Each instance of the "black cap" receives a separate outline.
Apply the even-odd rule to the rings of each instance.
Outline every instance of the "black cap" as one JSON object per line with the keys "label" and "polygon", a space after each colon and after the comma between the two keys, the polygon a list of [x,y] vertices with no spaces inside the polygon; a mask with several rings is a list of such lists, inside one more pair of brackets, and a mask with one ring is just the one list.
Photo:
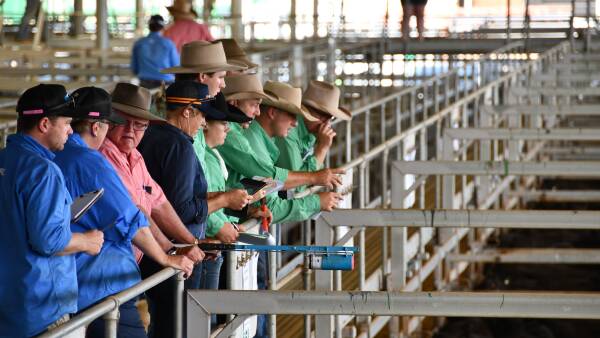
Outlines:
{"label": "black cap", "polygon": [[225,118],[225,113],[214,108],[210,103],[215,98],[210,97],[208,87],[207,85],[193,81],[184,80],[182,81],[177,81],[170,85],[166,90],[166,101],[168,110],[172,110],[184,106],[191,105],[200,110],[204,114],[205,118],[210,119]]}
{"label": "black cap", "polygon": [[18,100],[16,109],[19,117],[31,117],[60,116],[73,117],[75,104],[73,98],[68,95],[64,86],[57,84],[40,84],[28,89],[22,94]]}
{"label": "black cap", "polygon": [[208,116],[205,118],[208,120],[213,120],[226,121],[240,123],[244,123],[252,121],[253,119],[249,117],[242,111],[238,108],[232,105],[227,103],[225,97],[223,93],[219,92],[215,97],[215,100],[210,103],[214,108],[226,114],[220,118],[212,118]]}
{"label": "black cap", "polygon": [[79,119],[89,119],[106,120],[116,124],[123,124],[126,122],[124,118],[114,113],[112,109],[111,97],[109,93],[103,89],[91,86],[89,87],[83,87],[76,90],[71,95],[75,101],[75,117]]}
{"label": "black cap", "polygon": [[152,15],[149,20],[148,23],[151,24],[156,24],[162,26],[164,26],[165,22],[164,18],[160,15]]}

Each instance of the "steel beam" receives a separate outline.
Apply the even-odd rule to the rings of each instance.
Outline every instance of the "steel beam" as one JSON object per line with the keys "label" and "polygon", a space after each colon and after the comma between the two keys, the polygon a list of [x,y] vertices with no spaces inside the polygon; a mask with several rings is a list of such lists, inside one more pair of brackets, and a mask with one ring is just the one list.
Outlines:
{"label": "steel beam", "polygon": [[544,202],[573,202],[578,203],[600,202],[600,191],[588,190],[544,190],[540,191],[513,191],[508,193],[509,196],[522,198],[527,201],[531,201],[534,200]]}
{"label": "steel beam", "polygon": [[554,176],[583,177],[600,177],[600,161],[574,161],[532,162],[504,161],[491,161],[487,162],[473,161],[465,161],[461,162],[451,161],[397,161],[393,163],[395,169],[405,174],[434,175],[527,175]]}
{"label": "steel beam", "polygon": [[514,87],[510,88],[510,93],[514,95],[523,96],[541,95],[554,96],[578,96],[582,95],[587,96],[600,96],[600,87],[535,87]]}
{"label": "steel beam", "polygon": [[508,263],[531,264],[600,264],[600,250],[594,249],[561,249],[553,248],[549,249],[527,248],[511,248],[509,249],[486,249],[478,253],[464,254],[448,254],[447,259],[452,261],[490,263]]}
{"label": "steel beam", "polygon": [[442,228],[454,227],[465,228],[524,228],[547,229],[600,229],[600,211],[550,210],[475,210],[415,209],[339,209],[331,212],[322,214],[321,219],[331,226],[376,226]]}
{"label": "steel beam", "polygon": [[553,129],[549,128],[525,129],[515,128],[507,128],[503,129],[495,128],[452,128],[445,130],[445,134],[453,139],[470,140],[478,140],[482,139],[489,140],[534,140],[538,141],[545,140],[570,140],[593,141],[600,141],[600,129],[586,128],[557,128]]}
{"label": "steel beam", "polygon": [[321,315],[333,315],[348,314],[369,316],[376,314],[390,316],[425,316],[470,317],[531,318],[596,319],[600,319],[600,293],[520,292],[419,292],[407,293],[403,292],[301,291],[272,291],[188,290],[188,309],[195,313],[206,311],[212,314],[224,314],[235,313],[241,315],[260,313],[294,315],[310,314]]}
{"label": "steel beam", "polygon": [[600,116],[600,105],[591,104],[581,105],[573,105],[560,104],[556,105],[507,105],[492,107],[487,105],[486,107],[492,108],[481,112],[493,112],[500,115],[558,115],[569,116],[573,115],[596,116]]}

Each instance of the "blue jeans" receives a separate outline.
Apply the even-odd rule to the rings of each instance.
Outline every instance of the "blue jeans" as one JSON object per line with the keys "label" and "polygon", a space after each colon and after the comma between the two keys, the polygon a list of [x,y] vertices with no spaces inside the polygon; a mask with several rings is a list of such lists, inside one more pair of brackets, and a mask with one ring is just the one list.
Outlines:
{"label": "blue jeans", "polygon": [[[145,330],[137,309],[135,305],[136,299],[133,299],[119,306],[120,317],[119,318],[117,336],[119,338],[147,338]],[[95,320],[88,326],[86,336],[88,338],[105,338],[105,321],[101,317]]]}

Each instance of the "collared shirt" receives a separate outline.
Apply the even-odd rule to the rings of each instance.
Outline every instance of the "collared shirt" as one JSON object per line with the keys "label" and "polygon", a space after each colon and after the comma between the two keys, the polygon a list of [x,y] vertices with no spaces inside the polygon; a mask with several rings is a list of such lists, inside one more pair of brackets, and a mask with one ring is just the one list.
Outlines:
{"label": "collared shirt", "polygon": [[74,198],[87,192],[103,188],[105,193],[77,223],[71,224],[72,232],[83,232],[96,229],[104,232],[104,243],[100,253],[94,257],[84,253],[76,253],[77,273],[79,287],[78,308],[82,310],[102,299],[132,286],[140,281],[140,272],[133,255],[131,242],[139,228],[148,226],[149,222],[143,214],[133,203],[129,194],[112,165],[96,150],[89,148],[78,133],[74,133],[69,138],[63,151],[56,153],[55,162],[61,169],[65,178],[67,188],[70,194]]}
{"label": "collared shirt", "polygon": [[164,74],[160,73],[161,69],[177,66],[179,65],[179,55],[175,45],[171,40],[161,36],[159,32],[151,32],[149,35],[137,41],[133,46],[131,58],[131,67],[132,71],[139,79],[172,82],[175,78],[173,74]]}
{"label": "collared shirt", "polygon": [[[256,145],[250,143],[243,133],[241,126],[237,123],[229,123],[230,129],[223,145],[217,147],[229,170],[229,176],[227,180],[227,186],[231,188],[239,188],[241,178],[246,177],[251,178],[254,176],[273,178],[284,183],[287,179],[289,171],[287,169],[276,167],[268,152],[261,154],[256,153]],[[250,129],[254,125],[259,123],[251,122]]]}
{"label": "collared shirt", "polygon": [[[298,123],[296,127],[290,130],[288,136],[284,137],[275,137],[275,143],[279,150],[280,154],[275,165],[294,171],[314,172],[321,169],[314,154],[314,147],[316,142],[316,138],[313,134],[309,132],[302,117],[297,118]],[[296,191],[301,191],[305,189],[305,186],[296,188]]]}
{"label": "collared shirt", "polygon": [[177,19],[175,22],[164,30],[163,36],[172,40],[175,44],[179,53],[181,53],[182,46],[186,43],[199,40],[204,41],[213,41],[214,39],[209,30],[207,25],[201,24],[189,19]]}
{"label": "collared shirt", "polygon": [[66,314],[77,312],[77,284],[75,259],[73,255],[56,256],[64,250],[72,238],[70,227],[70,210],[71,198],[68,194],[63,176],[60,170],[52,161],[54,154],[28,135],[17,133],[8,137],[6,149],[0,151],[0,302],[0,337],[28,337],[38,334]]}
{"label": "collared shirt", "polygon": [[[320,197],[317,195],[310,195],[303,198],[284,200],[272,194],[267,197],[267,204],[273,215],[273,222],[277,223],[306,220],[316,213],[320,211]],[[279,154],[279,150],[270,136],[268,136],[262,127],[258,122],[253,122],[248,129],[244,130],[243,133],[246,138],[248,143],[253,145],[254,153],[261,159],[272,166],[277,161]]]}
{"label": "collared shirt", "polygon": [[[221,164],[221,159],[218,150],[206,146],[205,159],[205,172],[208,185],[208,191],[213,192],[226,191],[226,182]],[[214,237],[221,229],[225,223],[237,222],[237,218],[226,215],[223,209],[219,209],[208,216],[206,235],[208,237]]]}
{"label": "collared shirt", "polygon": [[146,164],[151,175],[162,188],[181,220],[195,237],[204,238],[208,210],[207,199],[207,184],[203,169],[195,154],[193,146],[193,139],[178,128],[167,123],[163,124],[150,126],[138,147],[143,156]]}
{"label": "collared shirt", "polygon": [[[162,189],[152,178],[141,155],[137,149],[133,149],[129,155],[122,153],[110,139],[106,138],[99,150],[113,166],[121,179],[136,206],[137,206],[148,215],[151,215],[152,209],[159,206],[167,201],[167,199]],[[137,263],[141,260],[142,255],[141,251],[134,246],[134,252]]]}

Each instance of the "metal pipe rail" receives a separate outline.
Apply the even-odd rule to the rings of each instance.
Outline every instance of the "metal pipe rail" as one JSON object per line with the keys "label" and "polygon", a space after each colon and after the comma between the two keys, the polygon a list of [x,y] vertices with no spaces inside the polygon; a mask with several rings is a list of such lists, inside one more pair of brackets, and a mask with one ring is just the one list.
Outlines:
{"label": "metal pipe rail", "polygon": [[106,319],[106,337],[117,337],[118,308],[122,304],[134,298],[155,286],[179,273],[177,293],[174,296],[178,305],[174,310],[177,318],[179,319],[174,332],[174,337],[178,338],[182,338],[182,320],[184,279],[179,270],[171,268],[166,268],[144,280],[134,286],[114,295],[84,311],[71,319],[67,322],[47,332],[36,337],[39,338],[58,338],[70,333],[78,328],[87,325],[99,317],[106,315],[111,315]]}
{"label": "metal pipe rail", "polygon": [[446,258],[451,262],[492,263],[505,263],[512,264],[516,263],[533,264],[600,264],[600,250],[594,249],[571,249],[553,248],[549,249],[529,248],[503,248],[501,249],[485,249],[478,253],[460,254],[448,254]]}
{"label": "metal pipe rail", "polygon": [[[211,314],[227,314],[234,313],[243,318],[258,311],[273,314],[300,315],[304,314],[325,315],[348,315],[417,316],[521,318],[592,319],[600,319],[600,293],[522,292],[391,292],[311,291],[236,291],[222,290],[218,291],[194,290],[187,293],[188,315],[188,324],[187,331],[196,333],[200,337],[210,337],[210,324]],[[236,325],[242,324],[234,320]]]}
{"label": "metal pipe rail", "polygon": [[518,105],[504,105],[491,107],[487,108],[489,113],[506,116],[517,115],[550,115],[548,116],[558,115],[567,117],[572,116],[600,116],[600,105],[596,104],[590,104],[574,105],[568,104],[546,105],[525,105],[522,104]]}
{"label": "metal pipe rail", "polygon": [[564,161],[542,162],[528,162],[508,161],[464,161],[460,162],[452,161],[398,161],[393,163],[394,168],[404,174],[427,175],[503,175],[501,176],[516,175],[562,176],[571,177],[600,177],[600,161]]}
{"label": "metal pipe rail", "polygon": [[373,227],[406,227],[429,228],[499,228],[522,229],[563,229],[600,230],[600,211],[525,210],[482,210],[410,209],[339,209],[328,213],[324,213],[321,218],[325,225],[332,227],[341,226],[362,227],[366,226]]}
{"label": "metal pipe rail", "polygon": [[451,128],[444,131],[446,136],[453,139],[470,140],[533,140],[537,141],[548,140],[558,140],[565,141],[569,140],[590,141],[600,141],[600,129],[586,128],[542,128],[534,129],[512,128],[499,129],[497,128]]}

